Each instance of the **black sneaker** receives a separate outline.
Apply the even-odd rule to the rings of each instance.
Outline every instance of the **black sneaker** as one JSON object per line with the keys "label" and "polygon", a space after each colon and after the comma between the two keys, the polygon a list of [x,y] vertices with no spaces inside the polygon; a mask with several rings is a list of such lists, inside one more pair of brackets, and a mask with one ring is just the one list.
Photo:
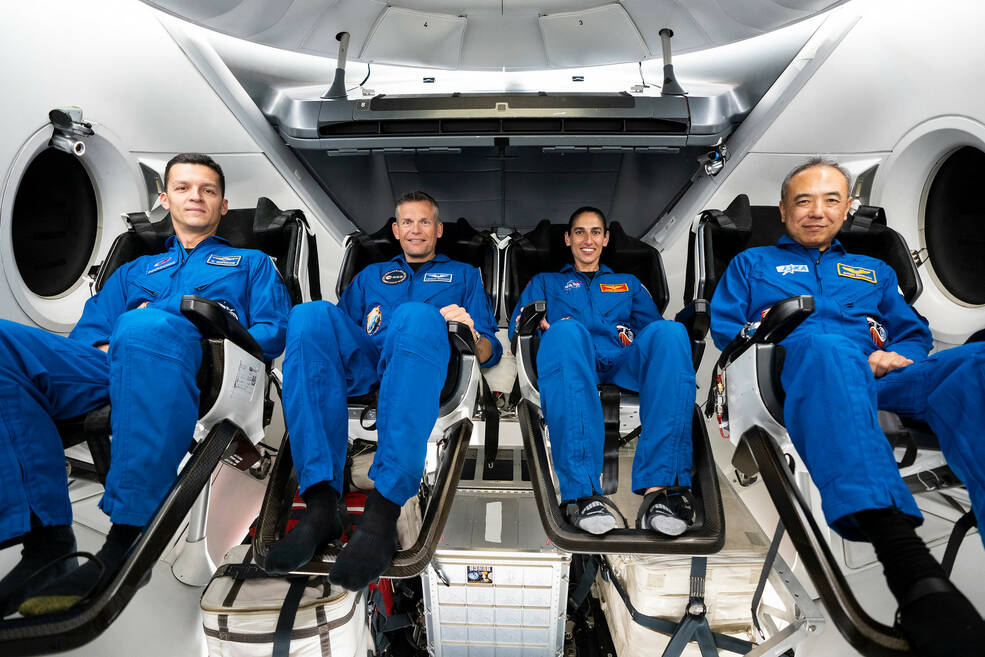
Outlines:
{"label": "black sneaker", "polygon": [[667,536],[678,536],[684,533],[692,523],[694,515],[689,496],[684,494],[681,489],[664,489],[646,494],[640,508],[640,523],[642,527]]}
{"label": "black sneaker", "polygon": [[597,496],[581,498],[567,505],[569,522],[577,528],[594,535],[603,535],[615,528],[617,521],[604,502]]}

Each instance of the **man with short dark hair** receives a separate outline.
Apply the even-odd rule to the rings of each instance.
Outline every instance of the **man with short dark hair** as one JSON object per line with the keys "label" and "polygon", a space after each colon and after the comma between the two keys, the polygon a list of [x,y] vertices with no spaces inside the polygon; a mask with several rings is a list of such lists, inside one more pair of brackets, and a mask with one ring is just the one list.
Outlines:
{"label": "man with short dark hair", "polygon": [[[186,152],[168,162],[160,202],[170,213],[175,235],[168,240],[166,253],[140,257],[120,267],[86,304],[80,320],[68,338],[7,321],[0,321],[0,536],[0,542],[22,541],[22,560],[0,582],[0,614],[5,615],[18,608],[26,616],[65,610],[110,580],[173,483],[178,466],[193,436],[200,401],[196,378],[202,359],[201,334],[179,311],[181,297],[189,293],[218,301],[246,327],[270,359],[282,352],[290,302],[286,288],[268,257],[260,251],[234,248],[216,234],[221,217],[227,212],[222,169],[208,156]],[[75,417],[107,403],[112,403],[111,463],[100,508],[109,515],[113,525],[95,560],[73,569],[64,557],[75,550],[63,448],[53,420]],[[61,562],[37,573],[42,567],[61,558]]]}
{"label": "man with short dark hair", "polygon": [[478,269],[435,252],[438,238],[443,234],[436,200],[422,192],[412,192],[398,199],[392,231],[404,252],[389,261],[371,264],[358,274],[343,292],[337,306],[321,300],[296,306],[290,314],[284,369],[284,406],[293,457],[306,512],[292,531],[270,550],[265,563],[269,572],[289,572],[300,567],[343,532],[336,505],[343,488],[348,435],[347,396],[363,395],[379,384],[377,413],[378,445],[370,475],[375,483],[356,531],[335,562],[330,581],[356,591],[378,578],[391,563],[396,547],[396,523],[402,505],[419,491],[429,435],[438,416],[439,395],[445,380],[450,352],[446,322],[459,321],[472,329],[478,359],[485,368],[497,363],[503,350],[495,335],[497,326]]}
{"label": "man with short dark hair", "polygon": [[891,447],[878,425],[877,408],[925,421],[934,429],[949,464],[966,484],[978,519],[985,517],[985,442],[978,436],[985,421],[985,343],[971,344],[927,355],[933,344],[927,321],[908,305],[899,291],[894,269],[878,259],[846,252],[836,237],[851,205],[848,174],[834,162],[816,157],[793,170],[784,180],[779,208],[788,234],[772,246],[752,248],[735,257],[716,287],[711,306],[711,331],[717,347],[723,348],[741,331],[753,331],[774,302],[796,295],[813,295],[816,310],[783,341],[785,357],[781,378],[787,431],[819,489],[828,523],[846,539],[871,541],[884,568],[889,586],[900,605],[898,622],[918,655],[979,655],[985,642],[985,625],[972,605],[951,583],[913,529],[923,518],[900,474]]}
{"label": "man with short dark hair", "polygon": [[615,528],[616,520],[607,507],[611,502],[599,493],[604,453],[604,423],[597,385],[604,382],[639,391],[641,432],[633,463],[632,488],[642,496],[640,515],[642,527],[668,537],[683,534],[693,519],[689,492],[692,456],[691,435],[695,380],[688,337],[684,325],[662,319],[649,291],[634,275],[615,272],[599,262],[610,237],[602,210],[586,206],[573,211],[564,238],[573,259],[558,272],[536,274],[525,288],[513,313],[510,331],[514,332],[525,304],[544,299],[547,306],[537,358],[538,383],[546,422],[550,433],[552,457],[562,499],[569,521],[581,530],[601,536]]}

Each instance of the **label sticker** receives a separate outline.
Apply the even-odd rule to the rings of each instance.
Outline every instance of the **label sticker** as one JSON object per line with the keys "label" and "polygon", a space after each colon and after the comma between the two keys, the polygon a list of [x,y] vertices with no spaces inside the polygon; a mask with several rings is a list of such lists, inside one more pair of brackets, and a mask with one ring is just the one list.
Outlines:
{"label": "label sticker", "polygon": [[875,271],[871,269],[860,267],[855,267],[839,262],[837,265],[837,272],[839,276],[869,282],[873,284],[877,283]]}
{"label": "label sticker", "polygon": [[805,264],[788,264],[786,265],[780,265],[775,268],[777,272],[784,276],[794,273],[809,273],[809,267]]}
{"label": "label sticker", "polygon": [[385,272],[380,279],[384,284],[391,285],[399,284],[406,280],[408,276],[404,270],[400,269],[396,269]]}
{"label": "label sticker", "polygon": [[466,584],[493,584],[492,575],[493,567],[485,565],[467,565],[467,569]]}
{"label": "label sticker", "polygon": [[376,305],[368,314],[366,320],[366,331],[370,336],[378,332],[382,323],[382,311],[380,305]]}
{"label": "label sticker", "polygon": [[214,254],[211,254],[207,259],[206,263],[212,265],[230,267],[235,267],[239,265],[242,256],[237,255],[233,256],[222,256]]}
{"label": "label sticker", "polygon": [[629,290],[628,284],[624,283],[620,284],[600,284],[601,292],[606,293],[613,293],[628,292]]}
{"label": "label sticker", "polygon": [[259,368],[246,362],[240,362],[233,384],[232,397],[244,399],[250,399],[257,385],[259,372]]}
{"label": "label sticker", "polygon": [[171,255],[165,258],[152,263],[148,268],[146,272],[148,275],[156,272],[173,266],[177,264],[177,259]]}
{"label": "label sticker", "polygon": [[422,282],[438,282],[451,283],[453,279],[453,273],[436,273],[430,272],[425,274]]}

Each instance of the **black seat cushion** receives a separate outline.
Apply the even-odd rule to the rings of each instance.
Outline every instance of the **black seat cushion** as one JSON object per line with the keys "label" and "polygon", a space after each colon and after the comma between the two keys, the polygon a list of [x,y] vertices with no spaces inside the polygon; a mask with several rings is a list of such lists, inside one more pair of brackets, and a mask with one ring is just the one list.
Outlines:
{"label": "black seat cushion", "polygon": [[[688,256],[688,273],[684,297],[686,304],[697,295],[710,301],[718,281],[733,258],[745,249],[773,244],[786,232],[777,206],[751,206],[746,194],[739,194],[724,211],[706,210],[702,215],[704,252],[711,255],[705,259],[703,272],[704,284],[702,289],[697,289],[694,241],[695,236],[692,232]],[[891,266],[896,273],[905,299],[911,304],[921,292],[921,283],[909,250],[903,237],[885,224],[885,214],[881,207],[861,206],[856,212],[850,215],[837,236],[847,251],[877,258]]]}
{"label": "black seat cushion", "polygon": [[[544,219],[533,230],[525,234],[515,233],[511,236],[507,264],[506,279],[508,283],[506,294],[506,308],[512,312],[524,287],[536,273],[559,271],[564,265],[572,263],[571,250],[563,243],[568,224],[553,224]],[[660,253],[655,247],[625,233],[619,221],[609,224],[609,243],[602,251],[601,262],[616,272],[635,275],[646,287],[651,294],[659,312],[663,312],[669,300],[668,287]]]}

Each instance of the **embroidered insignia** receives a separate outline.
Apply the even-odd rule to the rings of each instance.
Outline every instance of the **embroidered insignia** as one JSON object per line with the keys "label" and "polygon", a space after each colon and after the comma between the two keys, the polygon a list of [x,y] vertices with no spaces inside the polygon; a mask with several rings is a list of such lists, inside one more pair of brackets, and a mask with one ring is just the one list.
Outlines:
{"label": "embroidered insignia", "polygon": [[237,255],[233,256],[221,256],[214,254],[212,254],[207,258],[206,263],[212,265],[230,267],[235,267],[239,265],[242,256]]}
{"label": "embroidered insignia", "polygon": [[436,282],[451,283],[453,279],[453,273],[435,273],[429,272],[424,275],[423,282]]}
{"label": "embroidered insignia", "polygon": [[866,316],[869,332],[875,346],[880,349],[885,346],[888,340],[888,335],[884,326],[874,318],[870,316]]}
{"label": "embroidered insignia", "polygon": [[877,283],[876,275],[874,270],[866,268],[852,266],[839,262],[837,265],[837,274],[840,276],[868,282],[875,284]]}
{"label": "embroidered insignia", "polygon": [[775,268],[777,272],[784,276],[788,274],[797,273],[805,273],[809,272],[808,266],[804,264],[788,264],[786,265],[780,265]]}
{"label": "embroidered insignia", "polygon": [[224,300],[215,300],[217,304],[221,307],[228,313],[237,320],[239,320],[239,316],[237,312],[233,306],[228,302]]}
{"label": "embroidered insignia", "polygon": [[399,284],[407,279],[408,275],[403,269],[395,269],[386,272],[382,275],[381,280],[384,284],[391,285]]}
{"label": "embroidered insignia", "polygon": [[169,256],[151,264],[146,271],[147,274],[151,274],[156,272],[173,266],[177,264],[177,259],[172,256]]}
{"label": "embroidered insignia", "polygon": [[580,281],[572,279],[572,280],[567,281],[563,287],[566,290],[578,289],[583,285]]}
{"label": "embroidered insignia", "polygon": [[613,293],[628,292],[629,290],[628,284],[624,283],[620,284],[600,284],[601,292],[606,293]]}
{"label": "embroidered insignia", "polygon": [[378,332],[382,324],[382,311],[380,305],[376,305],[368,314],[366,320],[366,330],[367,334],[372,335]]}
{"label": "embroidered insignia", "polygon": [[634,331],[628,326],[619,324],[621,325],[617,325],[617,334],[619,339],[623,346],[627,346],[632,343],[635,337]]}

